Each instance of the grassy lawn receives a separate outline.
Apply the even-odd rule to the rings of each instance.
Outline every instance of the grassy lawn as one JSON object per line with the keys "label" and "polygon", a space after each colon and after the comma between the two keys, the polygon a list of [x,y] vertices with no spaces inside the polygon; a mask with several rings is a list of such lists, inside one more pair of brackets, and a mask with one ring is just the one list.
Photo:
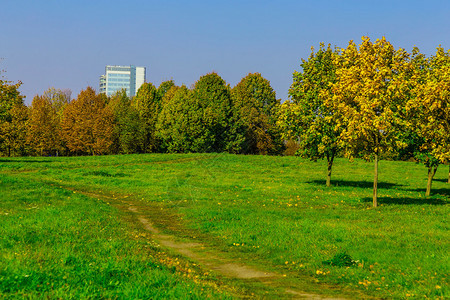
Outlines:
{"label": "grassy lawn", "polygon": [[[51,158],[0,158],[0,295],[39,295],[64,298],[93,296],[110,297],[170,297],[192,293],[192,298],[225,297],[231,293],[221,294],[220,289],[183,275],[183,271],[170,267],[154,245],[128,224],[118,210],[104,202],[71,192],[67,188],[125,194],[150,204],[155,203],[180,215],[185,226],[198,234],[198,238],[229,253],[230,257],[243,257],[257,264],[294,275],[299,274],[314,277],[316,282],[335,284],[381,297],[448,298],[449,240],[448,226],[450,186],[447,182],[448,167],[442,166],[436,174],[431,197],[425,198],[426,170],[424,166],[408,162],[380,161],[379,208],[372,209],[373,164],[357,160],[338,159],[333,170],[332,187],[325,187],[325,162],[316,163],[294,157],[244,156],[220,154],[154,155]],[[345,253],[355,262],[349,266],[327,265],[336,255]]]}
{"label": "grassy lawn", "polygon": [[35,180],[12,174],[1,173],[0,181],[0,298],[49,298],[53,299],[114,298],[128,299],[157,298],[231,298],[207,283],[188,265],[180,263],[177,258],[168,256],[146,236],[122,220],[126,217],[120,214],[118,210],[103,202],[63,189],[42,183],[41,180],[48,177],[32,173]]}

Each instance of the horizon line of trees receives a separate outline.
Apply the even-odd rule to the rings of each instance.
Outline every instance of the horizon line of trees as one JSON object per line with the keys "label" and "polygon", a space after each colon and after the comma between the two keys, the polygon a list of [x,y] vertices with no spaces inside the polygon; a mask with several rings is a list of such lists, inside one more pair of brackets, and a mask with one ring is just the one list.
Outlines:
{"label": "horizon line of trees", "polygon": [[140,87],[135,97],[128,97],[124,89],[109,97],[102,93],[97,93],[91,86],[82,91],[72,100],[70,91],[50,88],[41,95],[36,95],[29,107],[24,104],[23,97],[17,90],[21,83],[13,84],[4,81],[0,81],[0,154],[6,156],[38,155],[43,156],[120,154],[164,152],[180,153],[195,152],[224,152],[244,154],[280,154],[284,148],[280,133],[276,129],[277,113],[280,103],[268,81],[258,73],[250,73],[232,88],[215,72],[203,76],[189,89],[185,85],[176,86],[172,80],[162,82],[157,89],[152,83],[146,82]]}
{"label": "horizon line of trees", "polygon": [[402,49],[395,49],[384,37],[373,42],[367,37],[363,37],[360,46],[351,41],[346,48],[334,48],[321,44],[318,52],[312,48],[310,57],[301,63],[301,71],[293,72],[293,82],[289,91],[290,100],[281,103],[268,81],[258,73],[250,73],[232,88],[215,72],[203,76],[190,88],[175,85],[172,80],[162,82],[157,88],[151,83],[143,83],[135,97],[129,98],[123,90],[110,97],[97,93],[89,86],[72,100],[70,92],[52,88],[34,97],[30,107],[26,106],[18,90],[21,83],[14,84],[0,80],[0,155],[89,155],[164,152],[176,153],[199,152],[225,152],[241,154],[267,154],[276,155],[292,153],[314,160],[327,159],[327,186],[331,185],[331,176],[334,159],[339,156],[351,158],[358,157],[375,162],[373,204],[377,206],[378,161],[382,158],[404,160],[413,159],[425,165],[428,171],[427,197],[430,193],[433,178],[439,165],[450,163],[450,51],[438,46],[436,54],[427,58],[415,47],[411,54]]}

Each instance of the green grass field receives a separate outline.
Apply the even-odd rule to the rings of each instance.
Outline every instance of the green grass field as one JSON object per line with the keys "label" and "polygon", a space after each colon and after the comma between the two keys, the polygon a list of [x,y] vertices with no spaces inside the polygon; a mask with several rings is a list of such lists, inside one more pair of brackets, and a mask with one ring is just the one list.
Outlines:
{"label": "green grass field", "polygon": [[[105,193],[168,211],[185,230],[181,232],[173,228],[168,220],[155,223],[164,231],[188,238],[195,238],[227,253],[232,258],[243,258],[251,262],[292,276],[299,274],[311,278],[317,286],[309,287],[320,291],[322,283],[385,298],[448,298],[449,244],[448,225],[450,186],[447,182],[448,166],[442,166],[436,174],[431,197],[425,198],[426,168],[416,163],[381,161],[379,168],[379,208],[372,208],[372,190],[373,164],[358,160],[338,159],[335,164],[330,189],[325,186],[325,162],[315,163],[295,157],[244,156],[222,154],[155,154],[117,156],[49,158],[0,158],[0,297],[39,297],[84,298],[88,296],[111,298],[168,298],[190,296],[194,298],[217,298],[238,297],[249,293],[245,286],[225,281],[203,271],[201,267],[165,252],[119,208],[98,197],[83,195],[80,191],[97,195]],[[338,254],[346,254],[354,261],[350,266],[339,266]]]}

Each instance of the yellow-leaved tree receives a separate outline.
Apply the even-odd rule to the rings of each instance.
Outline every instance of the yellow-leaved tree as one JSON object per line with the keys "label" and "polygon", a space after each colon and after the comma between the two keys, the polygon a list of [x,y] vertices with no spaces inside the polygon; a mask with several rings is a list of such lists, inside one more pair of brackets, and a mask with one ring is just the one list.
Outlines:
{"label": "yellow-leaved tree", "polygon": [[28,109],[24,104],[24,96],[20,94],[19,89],[21,82],[13,84],[9,81],[4,80],[0,76],[0,155],[4,155],[8,156],[15,155],[24,155],[26,152],[26,134],[28,114]]}
{"label": "yellow-leaved tree", "polygon": [[444,51],[443,47],[438,47],[435,55],[426,60],[426,62],[414,68],[414,86],[413,95],[405,106],[407,118],[415,134],[417,142],[415,149],[414,155],[416,159],[424,164],[428,169],[428,179],[426,191],[426,196],[430,195],[433,178],[439,165],[450,162],[450,51]]}
{"label": "yellow-leaved tree", "polygon": [[106,104],[106,96],[103,94],[97,94],[90,86],[85,90],[81,91],[77,98],[69,103],[64,109],[62,121],[62,136],[71,152],[81,154],[90,154],[94,155],[110,153],[110,148],[113,144],[114,116],[111,110]]}
{"label": "yellow-leaved tree", "polygon": [[38,155],[43,155],[56,154],[59,149],[61,143],[59,142],[60,137],[58,129],[59,121],[55,109],[53,108],[49,99],[43,96],[36,95],[33,99],[30,109],[30,115],[28,125],[27,141]]}
{"label": "yellow-leaved tree", "polygon": [[54,155],[58,156],[60,152],[64,150],[64,144],[61,135],[61,121],[63,111],[70,101],[71,90],[61,90],[53,88],[50,88],[44,92],[42,96],[36,95],[33,99],[30,109],[30,114],[28,124],[27,141],[37,155]]}
{"label": "yellow-leaved tree", "polygon": [[377,207],[378,167],[378,163],[381,153],[388,151],[393,151],[400,143],[398,136],[399,112],[403,107],[405,100],[405,94],[409,90],[408,81],[405,72],[410,66],[408,53],[402,49],[395,50],[392,44],[387,41],[384,37],[373,42],[367,37],[362,37],[362,43],[358,46],[351,40],[347,48],[341,50],[341,54],[334,56],[336,67],[336,80],[332,87],[333,97],[325,99],[339,116],[336,126],[343,128],[340,137],[340,142],[346,156],[351,158],[357,156],[369,160],[373,159],[375,163],[373,193],[373,206]]}

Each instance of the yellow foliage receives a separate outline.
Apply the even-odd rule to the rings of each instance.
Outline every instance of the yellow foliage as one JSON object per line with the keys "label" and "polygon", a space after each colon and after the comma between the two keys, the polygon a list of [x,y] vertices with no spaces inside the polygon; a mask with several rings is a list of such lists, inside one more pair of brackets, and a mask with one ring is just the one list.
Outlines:
{"label": "yellow foliage", "polygon": [[368,37],[362,37],[362,44],[358,46],[351,40],[347,48],[341,50],[341,55],[334,57],[337,79],[332,88],[333,97],[328,100],[341,119],[336,126],[342,126],[341,143],[347,156],[352,157],[359,153],[368,159],[374,154],[392,150],[396,145],[396,129],[395,125],[398,121],[397,108],[402,106],[406,100],[403,96],[408,86],[407,79],[404,74],[410,67],[408,60],[409,55],[402,49],[396,50],[384,37],[372,43]]}

